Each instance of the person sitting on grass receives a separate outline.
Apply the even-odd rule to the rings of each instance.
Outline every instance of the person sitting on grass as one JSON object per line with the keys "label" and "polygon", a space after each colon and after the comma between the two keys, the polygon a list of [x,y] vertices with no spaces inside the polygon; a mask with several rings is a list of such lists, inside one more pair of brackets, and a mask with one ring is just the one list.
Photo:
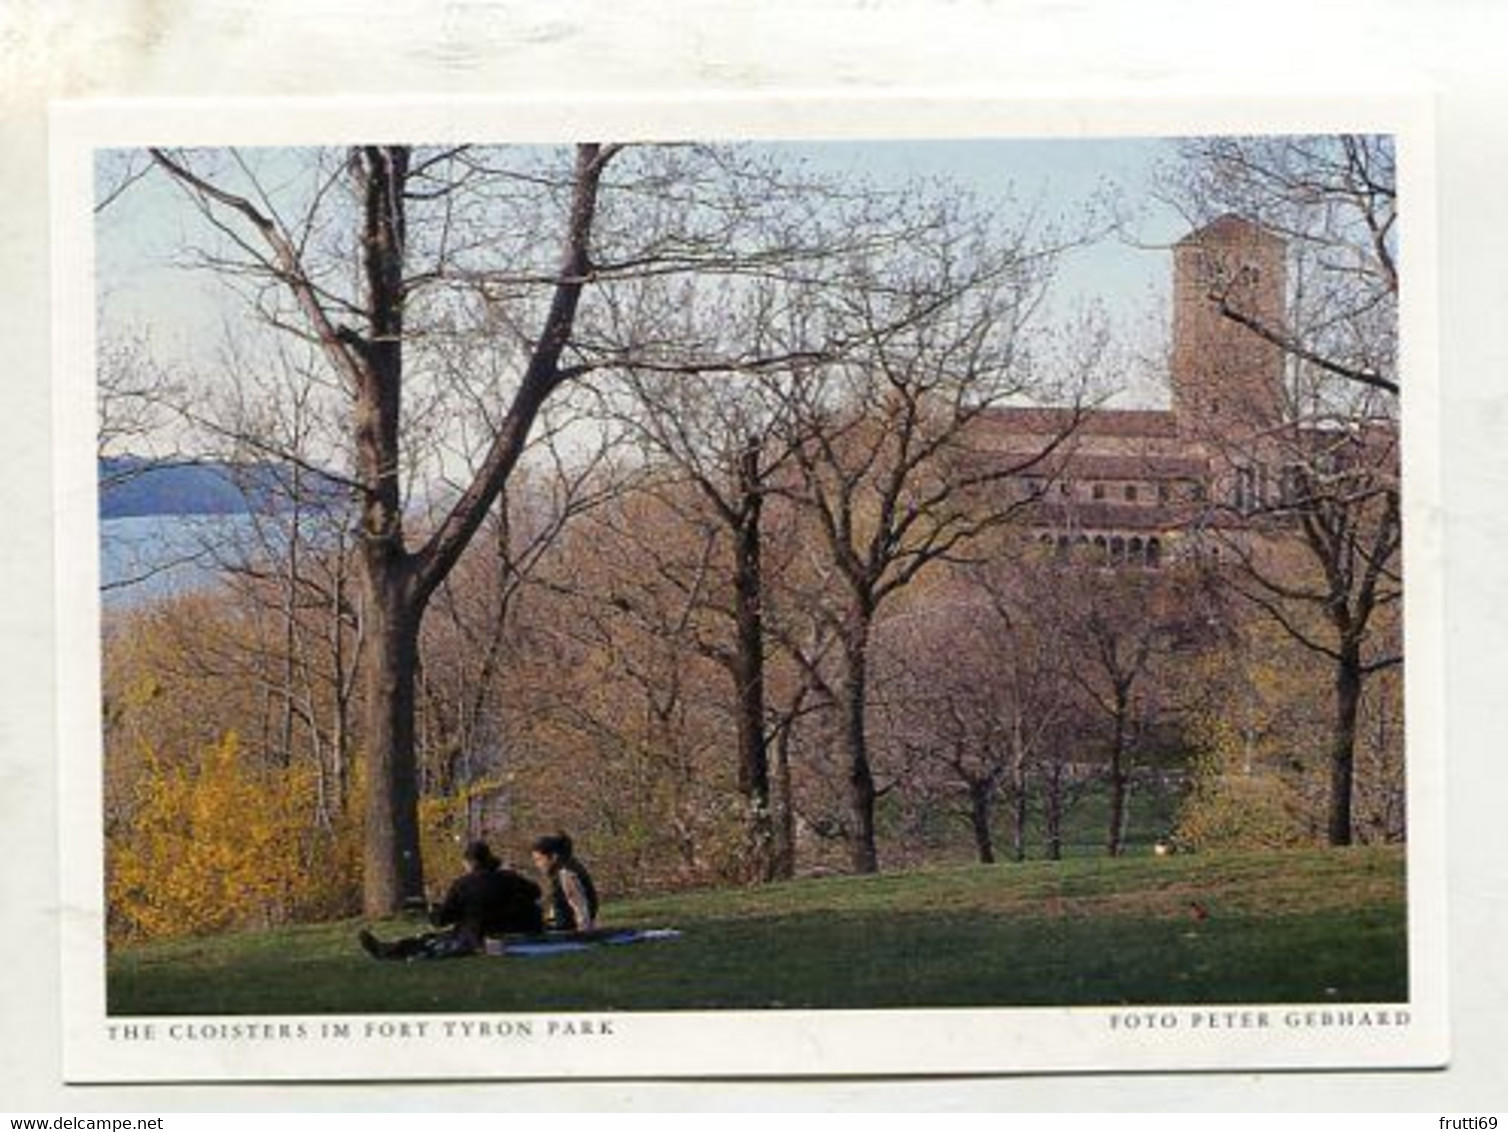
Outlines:
{"label": "person sitting on grass", "polygon": [[532,858],[546,884],[544,916],[547,930],[559,932],[588,933],[597,930],[598,896],[590,874],[575,856],[573,844],[568,835],[562,834],[537,838],[532,847]]}
{"label": "person sitting on grass", "polygon": [[484,951],[486,937],[514,933],[540,933],[544,926],[539,902],[541,890],[535,883],[502,865],[484,841],[472,841],[463,852],[468,871],[452,883],[443,902],[429,909],[431,924],[448,929],[388,942],[380,941],[366,928],[357,935],[362,948],[372,957],[382,959],[446,958],[470,955]]}

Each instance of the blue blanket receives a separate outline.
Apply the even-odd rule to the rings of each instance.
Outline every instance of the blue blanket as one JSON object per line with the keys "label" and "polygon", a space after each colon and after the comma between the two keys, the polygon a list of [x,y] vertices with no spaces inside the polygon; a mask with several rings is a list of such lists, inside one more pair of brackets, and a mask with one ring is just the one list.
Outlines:
{"label": "blue blanket", "polygon": [[613,946],[678,938],[682,933],[673,929],[619,929],[598,931],[585,936],[563,934],[557,938],[543,937],[528,937],[489,941],[487,951],[489,955],[537,957],[579,952],[602,946]]}

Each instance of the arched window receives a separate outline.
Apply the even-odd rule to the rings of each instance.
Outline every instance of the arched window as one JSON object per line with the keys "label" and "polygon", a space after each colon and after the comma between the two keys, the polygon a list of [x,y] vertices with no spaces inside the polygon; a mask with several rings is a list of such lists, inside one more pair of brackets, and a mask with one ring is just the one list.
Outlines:
{"label": "arched window", "polygon": [[1139,537],[1131,537],[1127,544],[1127,553],[1130,561],[1134,563],[1139,564],[1143,562],[1143,540]]}
{"label": "arched window", "polygon": [[1110,551],[1112,560],[1116,563],[1124,562],[1125,552],[1125,540],[1120,536],[1114,536],[1110,542]]}
{"label": "arched window", "polygon": [[1158,567],[1161,562],[1161,544],[1159,538],[1153,537],[1147,541],[1146,552],[1147,564],[1151,567]]}

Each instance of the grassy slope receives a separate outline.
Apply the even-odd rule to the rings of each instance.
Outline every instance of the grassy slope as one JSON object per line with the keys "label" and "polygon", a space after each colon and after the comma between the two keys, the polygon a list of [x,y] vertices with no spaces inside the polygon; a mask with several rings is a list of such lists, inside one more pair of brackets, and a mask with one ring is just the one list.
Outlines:
{"label": "grassy slope", "polygon": [[[1124,858],[952,868],[905,874],[798,881],[761,889],[710,891],[609,904],[606,923],[680,927],[683,939],[540,958],[475,959],[405,964],[371,962],[355,947],[353,922],[176,942],[119,951],[109,962],[111,1014],[236,1014],[528,1011],[802,1007],[1002,1006],[1321,1001],[1401,1001],[1407,997],[1403,855],[1397,848],[1338,851]],[[1210,911],[1202,922],[1190,913],[1196,899]]]}

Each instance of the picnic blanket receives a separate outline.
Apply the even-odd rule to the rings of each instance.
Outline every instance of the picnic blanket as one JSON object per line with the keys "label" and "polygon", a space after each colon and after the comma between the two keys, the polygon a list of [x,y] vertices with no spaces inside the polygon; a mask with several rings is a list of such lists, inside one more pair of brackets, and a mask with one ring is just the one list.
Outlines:
{"label": "picnic blanket", "polygon": [[579,952],[602,946],[614,946],[679,938],[681,933],[674,929],[640,929],[624,928],[599,930],[588,933],[564,933],[555,935],[509,937],[487,941],[487,954],[493,956],[540,957]]}

